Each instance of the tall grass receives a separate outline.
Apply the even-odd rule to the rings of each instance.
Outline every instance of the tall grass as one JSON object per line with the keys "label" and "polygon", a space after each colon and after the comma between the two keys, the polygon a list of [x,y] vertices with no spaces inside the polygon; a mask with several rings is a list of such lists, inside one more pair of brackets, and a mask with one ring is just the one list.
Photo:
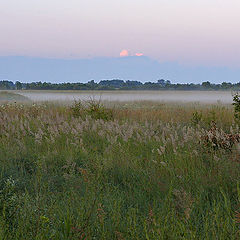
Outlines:
{"label": "tall grass", "polygon": [[[80,105],[71,107],[46,104],[24,105],[0,105],[0,172],[1,176],[0,187],[0,239],[155,239],[239,239],[240,169],[240,159],[238,147],[239,126],[234,122],[234,114],[232,108],[227,106],[216,106],[152,104],[146,102],[133,107],[129,102],[130,106],[120,105],[111,110],[98,105],[98,110],[92,110],[93,105],[84,108]],[[95,112],[100,111],[100,115]]]}

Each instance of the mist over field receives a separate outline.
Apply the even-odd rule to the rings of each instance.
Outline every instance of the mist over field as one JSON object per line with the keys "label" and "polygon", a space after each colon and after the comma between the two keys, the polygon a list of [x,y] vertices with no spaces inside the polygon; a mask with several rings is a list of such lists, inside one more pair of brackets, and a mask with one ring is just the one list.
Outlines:
{"label": "mist over field", "polygon": [[34,101],[58,101],[62,102],[66,101],[83,100],[88,100],[92,99],[106,101],[121,101],[119,102],[128,101],[144,101],[167,102],[174,102],[183,103],[190,102],[210,104],[214,104],[219,103],[228,104],[232,103],[232,91],[49,91],[37,90],[35,91],[29,90],[27,91],[15,91],[18,93]]}

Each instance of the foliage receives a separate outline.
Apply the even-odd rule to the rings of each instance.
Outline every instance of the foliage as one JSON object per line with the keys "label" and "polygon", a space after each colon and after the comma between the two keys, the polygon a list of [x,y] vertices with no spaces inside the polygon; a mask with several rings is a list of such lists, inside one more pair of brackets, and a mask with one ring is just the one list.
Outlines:
{"label": "foliage", "polygon": [[94,119],[100,119],[108,121],[113,119],[113,111],[112,109],[108,109],[102,104],[100,100],[98,101],[93,100],[87,101],[84,103],[80,100],[76,101],[75,101],[73,105],[71,107],[72,112],[74,117],[81,117],[86,118],[84,117],[89,116]]}
{"label": "foliage", "polygon": [[22,88],[22,83],[18,81],[16,81],[15,85],[17,90],[21,90]]}
{"label": "foliage", "polygon": [[212,122],[212,126],[211,127],[201,138],[202,142],[206,148],[211,148],[218,151],[221,150],[233,151],[232,150],[233,146],[238,143],[240,143],[240,134],[238,133],[232,134],[234,133],[225,133],[223,130],[216,127],[216,123],[214,122]]}
{"label": "foliage", "polygon": [[23,84],[24,88],[29,89],[47,90],[45,89],[54,90],[236,90],[240,89],[240,83],[233,84],[224,82],[221,84],[212,84],[208,81],[201,84],[173,84],[168,80],[161,79],[156,82],[147,82],[143,83],[138,81],[131,81],[129,80],[125,81],[117,79],[111,80],[101,80],[98,84],[92,80],[87,83],[64,83],[56,84],[48,83],[44,82],[44,83],[40,82]]}
{"label": "foliage", "polygon": [[[240,180],[239,175],[240,167],[239,156],[240,152],[234,150],[234,146],[229,150],[224,148],[228,145],[228,136],[237,136],[239,129],[237,125],[232,124],[234,117],[231,107],[217,107],[182,105],[171,105],[148,102],[128,103],[128,108],[124,107],[125,103],[116,106],[113,120],[103,121],[102,114],[107,108],[102,103],[90,102],[76,102],[72,107],[49,104],[5,104],[0,106],[0,239],[16,239],[20,240],[43,239],[154,239],[238,239],[239,229]],[[216,124],[214,129],[210,129],[206,121],[208,113],[214,109]],[[217,144],[215,148],[205,144],[204,136],[208,137],[206,141]],[[192,126],[193,117],[198,126]],[[82,111],[86,116],[82,117]]]}
{"label": "foliage", "polygon": [[193,112],[193,114],[191,120],[192,124],[195,125],[199,124],[202,120],[202,113],[197,111]]}
{"label": "foliage", "polygon": [[234,114],[236,120],[239,121],[240,121],[240,97],[239,93],[236,93],[233,97]]}
{"label": "foliage", "polygon": [[5,81],[0,81],[0,90],[7,90],[14,89],[14,83],[11,81],[3,80]]}
{"label": "foliage", "polygon": [[22,83],[17,80],[15,84],[11,81],[0,81],[0,89],[4,90],[13,89],[19,90],[23,89],[30,90],[205,90],[209,91],[214,90],[233,90],[238,91],[240,88],[240,83],[236,83],[224,82],[221,84],[214,84],[207,81],[200,84],[187,83],[187,84],[181,83],[174,84],[167,80],[161,79],[154,82],[147,82],[143,83],[139,81],[134,81],[128,80],[126,81],[118,79],[113,79],[111,80],[101,80],[97,83],[93,80],[86,83],[77,82],[75,83],[58,83],[42,82]]}
{"label": "foliage", "polygon": [[11,225],[13,215],[16,214],[17,209],[18,211],[18,206],[17,201],[18,203],[18,197],[19,197],[16,192],[16,184],[14,180],[10,177],[9,176],[2,184],[2,188],[0,191],[0,211],[3,218],[6,222],[7,223]]}

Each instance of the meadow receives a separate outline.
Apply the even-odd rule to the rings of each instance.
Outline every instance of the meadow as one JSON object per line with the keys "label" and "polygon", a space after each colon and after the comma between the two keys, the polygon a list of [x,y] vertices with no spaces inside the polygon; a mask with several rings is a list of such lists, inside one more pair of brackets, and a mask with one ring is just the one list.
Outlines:
{"label": "meadow", "polygon": [[114,239],[118,240],[141,239],[238,239],[240,224],[240,174],[239,123],[234,117],[233,105],[229,104],[174,103],[145,101],[124,101],[118,102],[78,101],[66,105],[49,102],[11,101],[4,100],[0,105],[0,239]]}

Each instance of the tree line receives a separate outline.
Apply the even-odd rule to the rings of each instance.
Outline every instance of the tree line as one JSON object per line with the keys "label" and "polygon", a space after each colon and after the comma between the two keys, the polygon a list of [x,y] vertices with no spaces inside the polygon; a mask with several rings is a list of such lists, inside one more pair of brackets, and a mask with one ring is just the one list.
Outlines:
{"label": "tree line", "polygon": [[19,81],[14,82],[10,81],[5,81],[7,80],[0,81],[0,90],[23,90],[21,89],[30,90],[240,90],[240,82],[236,83],[224,82],[220,84],[214,84],[207,81],[203,82],[200,84],[189,83],[185,84],[186,83],[180,83],[174,84],[167,80],[161,79],[154,82],[147,82],[143,83],[139,81],[132,81],[128,80],[126,81],[118,79],[111,80],[102,80],[98,83],[93,80],[89,81],[86,83],[79,83],[81,82],[73,83],[56,83],[42,82],[22,83]]}

